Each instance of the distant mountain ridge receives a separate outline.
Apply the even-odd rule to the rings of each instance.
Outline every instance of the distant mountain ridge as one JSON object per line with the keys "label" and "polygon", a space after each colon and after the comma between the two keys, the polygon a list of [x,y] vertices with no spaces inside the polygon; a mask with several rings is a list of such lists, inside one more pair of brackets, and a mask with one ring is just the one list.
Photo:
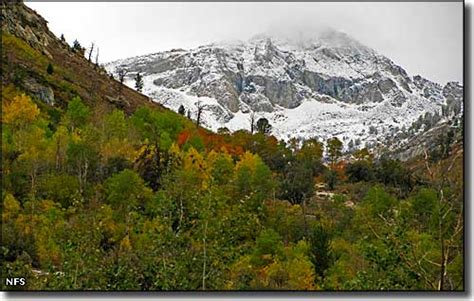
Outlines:
{"label": "distant mountain ridge", "polygon": [[106,64],[106,69],[116,75],[117,70],[124,69],[128,72],[124,82],[132,88],[134,75],[138,72],[144,76],[144,93],[163,105],[176,111],[182,104],[194,117],[198,101],[206,107],[202,125],[214,130],[223,127],[233,130],[250,129],[249,117],[251,113],[267,118],[272,126],[272,134],[281,139],[314,137],[325,139],[336,136],[342,140],[346,148],[354,145],[371,147],[403,134],[420,118],[435,116],[436,123],[462,113],[462,85],[452,82],[442,86],[419,76],[411,76],[399,65],[344,33],[328,29],[315,35],[299,39],[259,35],[245,42],[240,41],[210,44],[189,50],[179,49],[125,59]]}

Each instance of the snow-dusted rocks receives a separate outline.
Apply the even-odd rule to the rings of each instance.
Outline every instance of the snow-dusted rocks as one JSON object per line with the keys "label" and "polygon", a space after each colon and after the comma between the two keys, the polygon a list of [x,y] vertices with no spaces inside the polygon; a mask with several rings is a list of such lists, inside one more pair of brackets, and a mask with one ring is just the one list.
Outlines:
{"label": "snow-dusted rocks", "polygon": [[403,128],[407,128],[423,114],[441,114],[443,106],[449,103],[462,107],[462,87],[456,83],[450,83],[443,87],[419,76],[411,77],[399,66],[386,57],[365,46],[343,33],[332,30],[327,30],[317,35],[302,39],[287,38],[259,35],[246,42],[228,42],[208,45],[189,50],[174,50],[116,61],[105,65],[109,72],[116,72],[117,68],[126,68],[128,72],[125,83],[133,88],[133,76],[139,71],[144,77],[144,93],[165,106],[177,111],[180,105],[191,111],[191,118],[195,115],[197,101],[206,106],[203,125],[213,130],[224,127],[234,130],[250,128],[250,115],[253,111],[259,117],[265,117],[270,121],[274,135],[281,139],[317,137],[321,139],[338,136],[347,146],[351,140],[371,145],[382,142],[389,135],[393,135]]}

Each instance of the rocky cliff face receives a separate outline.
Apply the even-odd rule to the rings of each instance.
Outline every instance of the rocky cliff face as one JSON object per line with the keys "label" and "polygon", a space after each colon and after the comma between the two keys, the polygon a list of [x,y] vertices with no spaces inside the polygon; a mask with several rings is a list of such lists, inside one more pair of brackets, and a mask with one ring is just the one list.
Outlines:
{"label": "rocky cliff face", "polygon": [[145,78],[145,93],[160,103],[175,110],[182,104],[194,114],[196,102],[206,104],[205,126],[215,130],[220,127],[227,127],[233,130],[250,127],[248,117],[252,112],[268,119],[273,126],[273,134],[280,138],[301,137],[317,137],[325,139],[332,136],[337,136],[348,144],[361,139],[363,143],[374,144],[383,142],[385,136],[394,135],[404,127],[408,127],[423,114],[440,114],[443,106],[452,105],[462,106],[462,87],[455,83],[450,83],[443,87],[419,76],[412,77],[402,68],[386,57],[365,46],[343,33],[332,30],[327,30],[310,39],[298,40],[262,35],[245,42],[218,43],[189,50],[174,50],[112,62],[105,67],[112,73],[124,68],[129,72],[126,81],[132,87],[134,75],[139,71]]}
{"label": "rocky cliff face", "polygon": [[[64,108],[69,100],[75,96],[79,96],[90,105],[103,105],[120,107],[127,111],[132,111],[140,105],[148,105],[157,106],[157,103],[150,103],[149,98],[121,85],[118,81],[112,80],[103,68],[85,59],[83,53],[79,51],[73,51],[67,42],[56,37],[48,28],[46,20],[33,10],[20,1],[16,2],[2,2],[0,6],[1,10],[2,46],[2,88],[12,87],[41,101],[52,107]],[[53,66],[53,71],[47,72],[49,66]]]}
{"label": "rocky cliff face", "polygon": [[19,2],[2,3],[1,9],[2,31],[16,36],[27,42],[31,46],[49,58],[53,58],[48,50],[48,46],[55,43],[57,39],[48,29],[46,20],[44,19],[33,10],[22,4],[20,0]]}

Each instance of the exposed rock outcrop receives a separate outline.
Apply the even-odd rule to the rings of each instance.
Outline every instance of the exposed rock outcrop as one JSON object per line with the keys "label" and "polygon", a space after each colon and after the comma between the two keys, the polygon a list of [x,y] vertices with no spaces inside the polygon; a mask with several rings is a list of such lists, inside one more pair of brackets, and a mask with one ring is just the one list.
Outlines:
{"label": "exposed rock outcrop", "polygon": [[422,117],[428,116],[426,123],[432,124],[459,114],[462,109],[462,86],[452,82],[444,87],[419,76],[410,77],[405,70],[386,57],[365,46],[343,33],[332,30],[328,30],[316,36],[296,41],[289,38],[260,35],[245,42],[228,42],[208,45],[189,50],[173,50],[112,62],[105,67],[112,72],[119,66],[130,71],[126,83],[133,88],[133,74],[140,71],[145,77],[145,93],[162,104],[176,110],[183,104],[188,110],[196,111],[196,102],[205,102],[208,109],[203,125],[215,130],[224,127],[235,130],[249,127],[249,114],[253,113],[268,119],[272,125],[272,133],[281,139],[316,137],[322,139],[337,136],[347,145],[351,142],[362,140],[362,146],[374,147],[396,137],[406,135],[409,128]]}

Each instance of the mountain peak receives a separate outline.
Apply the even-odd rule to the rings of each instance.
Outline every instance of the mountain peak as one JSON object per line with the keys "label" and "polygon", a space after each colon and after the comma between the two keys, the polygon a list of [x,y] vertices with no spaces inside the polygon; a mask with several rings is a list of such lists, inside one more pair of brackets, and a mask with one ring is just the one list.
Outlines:
{"label": "mountain peak", "polygon": [[321,47],[349,51],[354,51],[358,53],[370,54],[375,55],[375,51],[369,47],[363,44],[348,34],[341,30],[337,30],[330,27],[323,27],[312,30],[304,30],[292,29],[276,31],[276,30],[264,32],[256,35],[249,39],[250,44],[265,41],[271,41],[275,44],[280,46],[283,45],[291,46],[298,49],[305,50],[317,48]]}
{"label": "mountain peak", "polygon": [[[144,93],[165,106],[175,110],[182,105],[188,110],[196,111],[196,103],[206,104],[206,116],[203,121],[203,125],[214,130],[223,127],[233,130],[248,128],[248,116],[253,113],[268,119],[272,125],[274,135],[280,139],[318,137],[324,139],[337,136],[346,143],[352,140],[362,140],[367,144],[374,145],[408,127],[422,115],[439,113],[448,98],[459,104],[458,87],[448,87],[443,91],[440,85],[428,84],[421,78],[412,78],[400,67],[344,32],[330,28],[316,30],[264,32],[246,41],[229,41],[203,46],[171,56],[166,53],[108,64],[107,69],[113,72],[117,64],[125,63],[130,73],[141,72],[144,76],[145,85]],[[125,82],[133,88],[133,77],[129,77]]]}

